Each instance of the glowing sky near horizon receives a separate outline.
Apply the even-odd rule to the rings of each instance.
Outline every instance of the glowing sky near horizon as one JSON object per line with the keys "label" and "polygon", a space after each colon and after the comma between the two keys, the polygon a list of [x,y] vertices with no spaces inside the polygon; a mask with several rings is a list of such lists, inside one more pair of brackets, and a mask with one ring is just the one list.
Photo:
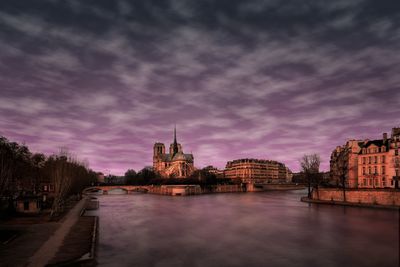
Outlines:
{"label": "glowing sky near horizon", "polygon": [[56,153],[60,147],[66,147],[79,158],[87,161],[93,170],[122,174],[129,168],[137,170],[152,164],[152,147],[155,142],[172,143],[174,123],[177,127],[178,140],[186,153],[194,153],[196,168],[212,164],[222,169],[228,160],[250,157],[282,161],[294,171],[299,169],[298,160],[306,153],[321,154],[323,170],[328,170],[330,152],[349,138],[380,138],[382,134],[399,125],[400,83],[400,1],[347,0],[329,1],[250,1],[224,0],[106,1],[6,0],[0,3],[0,134],[13,141],[24,142],[35,152]]}

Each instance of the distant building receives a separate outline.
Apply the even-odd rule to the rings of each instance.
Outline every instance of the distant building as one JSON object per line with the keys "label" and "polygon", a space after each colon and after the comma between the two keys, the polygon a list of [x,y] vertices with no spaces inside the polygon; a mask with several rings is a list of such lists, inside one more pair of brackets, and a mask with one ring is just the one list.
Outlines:
{"label": "distant building", "polygon": [[330,169],[331,167],[331,182],[335,183],[339,185],[344,176],[346,187],[353,188],[377,188],[394,187],[398,188],[398,181],[400,174],[400,159],[399,155],[400,135],[400,128],[393,128],[390,139],[385,132],[382,139],[374,140],[349,140],[345,145],[337,147],[331,154]]}
{"label": "distant building", "polygon": [[291,180],[292,176],[292,172],[282,163],[275,161],[270,160],[250,159],[240,159],[227,162],[226,167],[224,172],[225,178],[236,179],[241,179],[242,182],[247,183],[284,183]]}
{"label": "distant building", "polygon": [[155,143],[153,149],[153,169],[163,177],[167,178],[171,177],[176,178],[184,178],[188,177],[193,173],[194,169],[194,158],[192,154],[186,154],[183,152],[181,144],[177,143],[176,136],[176,129],[174,129],[174,140],[169,149],[169,154],[165,153],[165,147],[163,143]]}
{"label": "distant building", "polygon": [[104,184],[105,182],[105,177],[103,173],[102,172],[98,172],[97,175],[97,182],[101,184]]}
{"label": "distant building", "polygon": [[39,196],[33,195],[27,195],[25,196],[21,196],[17,197],[15,202],[16,204],[16,211],[19,213],[32,214],[36,214],[40,213],[41,209],[42,201],[43,201]]}
{"label": "distant building", "polygon": [[358,187],[358,158],[359,154],[363,141],[359,140],[348,140],[345,145],[336,147],[336,149],[332,152],[330,162],[330,183],[337,186],[341,185],[341,180],[344,174],[346,187],[353,188]]}
{"label": "distant building", "polygon": [[215,167],[211,165],[207,166],[202,169],[204,170],[215,175],[218,178],[224,178],[224,170],[220,170]]}
{"label": "distant building", "polygon": [[105,184],[118,185],[122,185],[126,184],[126,177],[124,176],[119,176],[111,175],[111,174],[104,177],[104,182]]}
{"label": "distant building", "polygon": [[291,181],[292,183],[293,175],[293,174],[291,170],[287,167],[286,168],[286,182],[290,183]]}

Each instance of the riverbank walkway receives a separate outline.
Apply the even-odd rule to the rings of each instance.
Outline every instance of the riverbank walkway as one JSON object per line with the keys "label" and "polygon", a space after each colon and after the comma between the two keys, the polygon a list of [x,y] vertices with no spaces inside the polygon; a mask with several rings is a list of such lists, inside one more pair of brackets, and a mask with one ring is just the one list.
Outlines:
{"label": "riverbank walkway", "polygon": [[69,211],[67,215],[63,218],[62,223],[58,229],[55,232],[39,249],[29,260],[28,267],[39,267],[47,265],[57,253],[59,249],[62,245],[64,239],[78,220],[80,216],[81,211],[86,203],[86,199],[83,198]]}

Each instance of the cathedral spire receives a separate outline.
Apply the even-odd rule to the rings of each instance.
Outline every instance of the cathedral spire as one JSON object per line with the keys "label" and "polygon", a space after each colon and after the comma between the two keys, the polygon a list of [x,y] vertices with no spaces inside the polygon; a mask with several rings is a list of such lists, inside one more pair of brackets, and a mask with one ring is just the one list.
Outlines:
{"label": "cathedral spire", "polygon": [[174,144],[177,143],[176,138],[176,125],[175,123],[174,130]]}
{"label": "cathedral spire", "polygon": [[174,136],[173,149],[173,153],[172,157],[173,156],[178,153],[178,144],[176,138],[176,126],[175,124],[174,131]]}

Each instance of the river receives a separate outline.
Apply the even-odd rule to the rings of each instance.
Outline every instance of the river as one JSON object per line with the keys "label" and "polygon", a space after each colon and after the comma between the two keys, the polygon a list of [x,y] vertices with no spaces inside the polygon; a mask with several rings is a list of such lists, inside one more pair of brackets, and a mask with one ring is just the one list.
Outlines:
{"label": "river", "polygon": [[189,266],[221,267],[226,266],[308,266],[358,266],[399,266],[399,211],[311,204],[299,202],[300,197],[305,195],[305,191],[288,191],[283,192],[215,194],[184,197],[175,197],[145,194],[98,196],[100,207],[97,211],[90,213],[99,216],[99,242],[97,250],[98,266]]}

